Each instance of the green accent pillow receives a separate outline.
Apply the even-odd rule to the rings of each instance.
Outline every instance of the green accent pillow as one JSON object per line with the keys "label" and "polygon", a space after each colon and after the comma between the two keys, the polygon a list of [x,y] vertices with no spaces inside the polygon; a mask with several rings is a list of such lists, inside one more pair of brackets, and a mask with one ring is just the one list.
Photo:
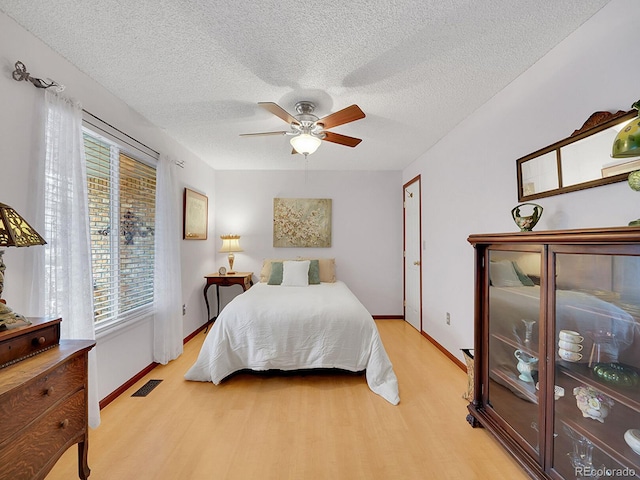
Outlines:
{"label": "green accent pillow", "polygon": [[283,277],[283,262],[271,262],[271,271],[270,276],[267,283],[269,285],[281,285]]}
{"label": "green accent pillow", "polygon": [[533,281],[530,277],[523,272],[517,263],[517,262],[513,261],[512,263],[517,276],[521,282],[523,286],[533,286],[535,285]]}
{"label": "green accent pillow", "polygon": [[309,270],[308,275],[308,284],[321,284],[320,279],[319,260],[315,259],[316,260],[310,260]]}

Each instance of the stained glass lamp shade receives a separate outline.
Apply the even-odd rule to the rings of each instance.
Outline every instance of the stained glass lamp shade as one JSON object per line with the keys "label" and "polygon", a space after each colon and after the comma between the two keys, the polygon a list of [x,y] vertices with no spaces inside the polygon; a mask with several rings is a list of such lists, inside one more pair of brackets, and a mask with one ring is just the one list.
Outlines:
{"label": "stained glass lamp shade", "polygon": [[47,243],[12,207],[5,204],[0,203],[0,247],[10,246],[25,247],[36,245],[42,245]]}
{"label": "stained glass lamp shade", "polygon": [[[13,208],[5,204],[0,203],[0,299],[3,291],[5,266],[2,257],[4,253],[3,247],[26,247],[34,245],[42,245],[47,243],[36,231]],[[20,320],[25,321],[21,315],[14,313],[3,301],[0,304],[0,330],[8,327],[6,326]]]}
{"label": "stained glass lamp shade", "polygon": [[[636,157],[640,156],[640,117],[636,117],[627,123],[617,135],[614,141],[612,149],[612,158],[621,158]],[[640,99],[631,106],[636,110],[640,109]]]}

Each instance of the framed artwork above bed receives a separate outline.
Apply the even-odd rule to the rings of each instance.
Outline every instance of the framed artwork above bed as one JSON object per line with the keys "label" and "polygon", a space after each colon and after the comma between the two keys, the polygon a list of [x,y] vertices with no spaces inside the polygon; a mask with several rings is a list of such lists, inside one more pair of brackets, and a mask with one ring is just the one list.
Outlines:
{"label": "framed artwork above bed", "polygon": [[274,198],[273,229],[273,247],[331,247],[331,223],[332,199]]}

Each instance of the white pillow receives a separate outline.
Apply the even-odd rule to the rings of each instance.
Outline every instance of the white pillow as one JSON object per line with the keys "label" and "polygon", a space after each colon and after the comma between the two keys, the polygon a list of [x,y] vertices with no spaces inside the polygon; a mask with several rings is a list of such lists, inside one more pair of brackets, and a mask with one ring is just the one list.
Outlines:
{"label": "white pillow", "polygon": [[518,287],[523,285],[515,270],[515,269],[511,261],[503,260],[504,261],[490,262],[490,280],[492,285],[498,287]]}
{"label": "white pillow", "polygon": [[282,286],[308,286],[308,275],[310,261],[283,261],[283,269]]}

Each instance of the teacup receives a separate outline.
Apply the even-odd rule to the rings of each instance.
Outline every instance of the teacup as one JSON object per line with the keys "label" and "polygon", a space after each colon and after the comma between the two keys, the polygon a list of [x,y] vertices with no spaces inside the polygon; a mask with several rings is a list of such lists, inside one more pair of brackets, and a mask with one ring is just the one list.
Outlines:
{"label": "teacup", "polygon": [[575,343],[563,340],[559,340],[558,343],[559,348],[560,348],[567,351],[574,352],[579,352],[583,349],[583,345],[579,343]]}
{"label": "teacup", "polygon": [[578,332],[570,330],[561,330],[559,333],[559,339],[565,341],[573,343],[580,343],[585,339]]}
{"label": "teacup", "polygon": [[582,354],[577,352],[570,351],[559,348],[558,353],[559,356],[564,360],[572,362],[576,362],[582,359]]}

